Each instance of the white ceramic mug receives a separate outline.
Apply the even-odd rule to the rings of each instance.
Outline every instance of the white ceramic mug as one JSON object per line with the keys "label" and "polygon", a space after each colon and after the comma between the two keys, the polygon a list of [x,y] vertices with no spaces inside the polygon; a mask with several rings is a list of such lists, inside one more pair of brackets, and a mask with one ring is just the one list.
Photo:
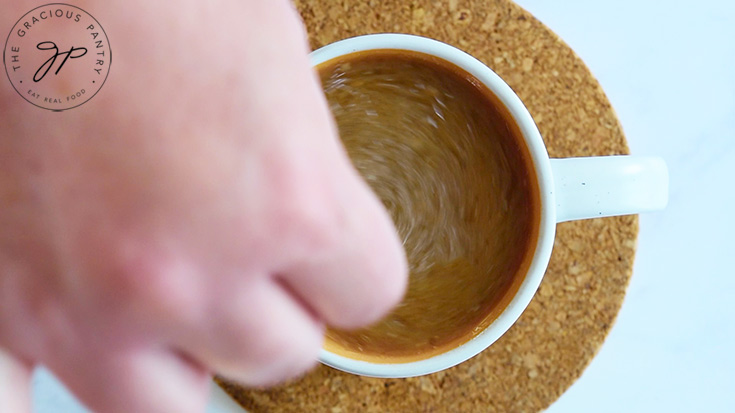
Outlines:
{"label": "white ceramic mug", "polygon": [[365,376],[398,378],[428,374],[451,367],[476,355],[493,343],[512,326],[530,302],[542,279],[549,261],[554,241],[556,224],[563,221],[637,213],[662,209],[668,202],[668,172],[665,164],[661,158],[629,156],[610,156],[579,158],[550,159],[543,141],[531,116],[519,98],[501,78],[477,59],[451,46],[431,39],[406,34],[377,34],[350,38],[322,47],[311,54],[312,66],[355,52],[379,49],[395,49],[419,52],[435,56],[462,68],[487,86],[504,104],[519,127],[532,158],[540,193],[541,212],[539,233],[532,262],[523,282],[513,298],[501,315],[473,339],[444,353],[422,360],[402,363],[384,364],[346,358],[323,349],[319,358],[322,363],[344,371]]}
{"label": "white ceramic mug", "polygon": [[[338,57],[361,51],[382,49],[408,50],[433,55],[462,68],[487,86],[506,107],[519,127],[532,158],[540,192],[541,212],[539,233],[532,262],[523,282],[513,298],[500,316],[473,339],[444,353],[419,361],[389,364],[376,363],[347,358],[322,349],[320,357],[322,363],[350,373],[374,377],[397,378],[423,375],[449,368],[476,355],[491,345],[510,328],[529,304],[541,282],[549,261],[555,236],[556,224],[563,221],[638,213],[659,210],[666,206],[668,197],[668,170],[662,159],[653,157],[627,156],[610,156],[579,158],[550,159],[543,141],[531,116],[519,98],[501,78],[477,59],[451,46],[431,39],[406,34],[377,34],[351,38],[333,43],[311,53],[311,61],[314,66]],[[224,412],[241,411],[223,391],[215,386],[212,403]]]}

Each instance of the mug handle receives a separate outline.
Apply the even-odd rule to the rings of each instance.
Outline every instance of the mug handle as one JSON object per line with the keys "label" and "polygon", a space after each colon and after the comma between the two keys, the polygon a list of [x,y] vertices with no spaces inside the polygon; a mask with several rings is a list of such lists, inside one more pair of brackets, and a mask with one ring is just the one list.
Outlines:
{"label": "mug handle", "polygon": [[656,157],[621,155],[623,156],[608,156],[550,159],[555,187],[556,216],[557,222],[640,213],[661,210],[667,205],[669,181],[668,169],[663,159]]}

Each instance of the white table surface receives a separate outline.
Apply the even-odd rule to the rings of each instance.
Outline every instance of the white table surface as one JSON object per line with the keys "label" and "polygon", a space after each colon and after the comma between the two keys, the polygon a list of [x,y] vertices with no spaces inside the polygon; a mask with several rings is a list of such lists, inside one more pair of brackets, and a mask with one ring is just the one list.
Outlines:
{"label": "white table surface", "polygon": [[[735,215],[735,23],[735,2],[724,0],[681,1],[628,0],[606,1],[570,0],[516,0],[557,33],[580,55],[601,83],[621,120],[633,154],[660,155],[668,162],[671,180],[670,204],[664,212],[641,216],[639,246],[630,287],[617,321],[602,348],[583,375],[547,412],[735,412]],[[40,413],[71,413],[86,412],[43,370],[34,376],[34,411]],[[221,413],[220,409],[211,407],[207,413]]]}

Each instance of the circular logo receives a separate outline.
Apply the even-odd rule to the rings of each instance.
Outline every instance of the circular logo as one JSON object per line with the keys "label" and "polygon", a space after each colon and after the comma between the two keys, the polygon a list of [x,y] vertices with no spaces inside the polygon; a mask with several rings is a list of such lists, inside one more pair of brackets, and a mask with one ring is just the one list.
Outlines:
{"label": "circular logo", "polygon": [[20,18],[11,31],[6,42],[3,55],[3,61],[8,78],[15,89],[25,100],[38,107],[54,111],[61,111],[77,107],[85,103],[97,94],[107,79],[112,58],[109,41],[105,32],[97,20],[84,10],[72,5],[61,3],[52,3],[35,8]]}

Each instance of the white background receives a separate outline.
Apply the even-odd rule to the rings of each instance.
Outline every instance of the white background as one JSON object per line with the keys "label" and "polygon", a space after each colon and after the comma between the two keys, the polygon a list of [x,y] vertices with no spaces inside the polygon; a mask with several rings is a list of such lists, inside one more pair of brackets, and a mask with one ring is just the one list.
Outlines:
{"label": "white background", "polygon": [[[602,349],[581,378],[547,412],[735,412],[735,184],[735,3],[728,0],[672,1],[636,0],[597,1],[581,0],[516,0],[561,36],[583,59],[601,83],[621,119],[633,154],[660,155],[668,162],[671,179],[670,205],[663,213],[641,215],[639,245],[632,281],[617,321]],[[84,411],[44,372],[34,375],[34,411],[41,413]]]}
{"label": "white background", "polygon": [[524,7],[555,31],[581,56],[602,85],[619,116],[633,154],[660,155],[667,161],[670,171],[670,206],[662,213],[641,215],[638,251],[631,283],[619,317],[601,350],[581,378],[547,412],[735,412],[735,240],[735,67],[735,1],[696,1],[615,0],[611,1],[563,0],[517,0]]}

